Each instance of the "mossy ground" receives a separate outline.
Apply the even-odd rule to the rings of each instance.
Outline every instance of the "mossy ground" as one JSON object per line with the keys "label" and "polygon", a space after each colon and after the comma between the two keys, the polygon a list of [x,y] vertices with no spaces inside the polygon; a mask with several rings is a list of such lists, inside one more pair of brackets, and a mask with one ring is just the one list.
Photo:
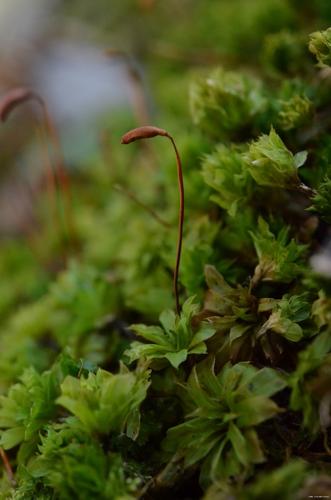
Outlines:
{"label": "mossy ground", "polygon": [[[131,115],[119,115],[99,156],[85,159],[85,170],[72,176],[72,220],[74,233],[64,234],[53,222],[46,198],[35,201],[38,227],[30,226],[28,235],[3,241],[0,250],[1,283],[0,288],[0,444],[12,466],[13,479],[3,467],[0,494],[3,499],[73,499],[188,498],[252,500],[290,500],[330,494],[331,358],[331,271],[320,276],[310,263],[328,239],[331,216],[331,137],[330,133],[331,69],[330,5],[328,1],[251,0],[187,2],[188,16],[178,2],[135,2],[127,0],[116,11],[114,34],[121,41],[121,22],[130,51],[130,22],[123,23],[127,15],[141,35],[138,54],[147,66],[150,89],[159,107],[152,121],[174,135],[183,163],[185,187],[185,224],[180,279],[181,314],[177,316],[172,291],[172,276],[176,253],[178,198],[175,157],[169,144],[163,137],[127,146],[120,145],[120,136],[136,124]],[[89,3],[81,3],[81,17],[89,16]],[[105,18],[99,26],[109,29]]]}

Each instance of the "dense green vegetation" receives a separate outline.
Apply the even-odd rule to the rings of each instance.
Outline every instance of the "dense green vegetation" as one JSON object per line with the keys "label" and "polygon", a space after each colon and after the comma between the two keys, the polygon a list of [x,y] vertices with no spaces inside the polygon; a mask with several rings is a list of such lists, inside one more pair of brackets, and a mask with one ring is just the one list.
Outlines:
{"label": "dense green vegetation", "polygon": [[[149,85],[159,107],[153,121],[173,134],[182,159],[185,185],[185,218],[182,260],[179,273],[181,313],[176,315],[172,286],[177,240],[178,195],[175,158],[170,144],[161,137],[123,147],[119,137],[137,124],[130,114],[121,113],[98,157],[86,158],[84,170],[72,177],[71,226],[66,223],[68,212],[55,219],[46,195],[35,201],[38,226],[30,226],[28,235],[3,241],[0,248],[0,444],[4,466],[0,483],[0,498],[26,500],[202,498],[206,500],[299,500],[310,496],[331,494],[331,277],[315,273],[310,260],[327,239],[331,217],[331,27],[331,7],[327,0],[249,0],[185,2],[185,10],[174,5],[181,2],[125,1],[109,22],[100,20],[100,29],[112,27],[121,44],[120,26],[127,15],[133,24],[137,15],[136,35],[144,31],[137,51],[148,70]],[[92,2],[72,2],[66,13],[81,3],[81,17],[89,17]],[[109,2],[99,2],[101,17]],[[169,24],[175,14],[179,22]]]}

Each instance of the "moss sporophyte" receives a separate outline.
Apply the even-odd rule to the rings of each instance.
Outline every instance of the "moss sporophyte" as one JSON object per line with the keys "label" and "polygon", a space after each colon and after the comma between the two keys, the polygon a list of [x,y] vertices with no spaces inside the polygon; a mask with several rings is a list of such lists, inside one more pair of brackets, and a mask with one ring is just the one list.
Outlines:
{"label": "moss sporophyte", "polygon": [[[111,155],[90,154],[84,142],[84,162],[72,171],[71,180],[75,185],[75,219],[79,240],[76,259],[55,275],[48,265],[58,258],[59,240],[53,226],[36,237],[48,259],[43,266],[23,237],[1,238],[0,256],[0,498],[16,500],[121,500],[172,498],[195,500],[293,500],[330,495],[331,377],[331,273],[329,239],[331,216],[331,30],[316,32],[308,40],[307,33],[331,22],[331,11],[322,0],[245,0],[210,2],[199,0],[149,2],[154,8],[144,10],[143,24],[137,21],[137,0],[112,3],[113,35],[119,19],[132,18],[129,28],[135,42],[142,24],[141,36],[133,54],[113,53],[127,62],[141,60],[151,82],[157,115],[167,129],[146,125],[147,118],[135,114],[133,126],[131,110],[122,106],[117,117],[105,113],[100,118],[103,131],[109,122],[114,136],[134,126],[144,125],[123,135],[122,144],[139,141],[139,147],[124,148],[105,139]],[[33,91],[21,87],[6,95],[0,106],[0,118],[5,120],[16,106],[29,100],[42,104]],[[214,50],[223,68],[188,68],[193,40],[195,49]],[[57,156],[43,114],[35,115],[44,135],[53,182],[58,181]],[[18,156],[18,132],[12,141],[2,141],[2,164],[7,170]],[[160,169],[155,143],[146,139],[164,137]],[[34,206],[35,222],[43,216],[44,204]],[[323,275],[313,262],[321,254],[324,260]],[[176,4],[176,23],[164,22],[174,15],[168,4]],[[4,186],[0,185],[0,229],[3,218],[2,201]],[[66,7],[76,4],[82,9],[87,0],[71,0]],[[191,120],[185,96],[190,85]],[[184,236],[184,185],[181,159],[185,170],[185,227]],[[9,192],[10,204],[23,201]],[[136,149],[135,168],[128,169]],[[93,2],[93,12],[105,2]],[[115,41],[126,51],[129,43]],[[31,135],[21,134],[25,146]],[[184,57],[165,57],[172,52]]]}
{"label": "moss sporophyte", "polygon": [[178,232],[176,259],[173,281],[174,295],[175,296],[176,308],[178,315],[180,312],[180,308],[178,284],[183,235],[184,215],[184,185],[182,167],[180,156],[175,142],[172,136],[164,129],[153,126],[143,126],[131,130],[122,136],[121,143],[124,144],[130,144],[130,143],[138,140],[152,138],[158,136],[166,137],[171,141],[176,155],[177,171],[178,180],[179,198]]}
{"label": "moss sporophyte", "polygon": [[[71,201],[69,179],[65,166],[59,138],[57,130],[45,101],[41,95],[32,89],[24,87],[17,87],[5,94],[0,101],[0,120],[5,123],[14,110],[18,107],[30,101],[36,102],[40,107],[42,114],[42,119],[37,125],[43,147],[46,151],[47,171],[47,176],[50,196],[52,199],[54,188],[58,201],[59,231],[63,225],[63,231],[72,242],[74,237],[71,210]],[[63,220],[63,212],[64,210],[65,220]],[[65,204],[62,203],[65,199]]]}

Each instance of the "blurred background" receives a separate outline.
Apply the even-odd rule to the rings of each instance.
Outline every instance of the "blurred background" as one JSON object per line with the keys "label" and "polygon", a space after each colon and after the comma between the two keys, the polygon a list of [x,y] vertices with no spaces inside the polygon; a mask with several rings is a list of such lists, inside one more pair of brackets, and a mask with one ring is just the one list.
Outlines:
{"label": "blurred background", "polygon": [[[0,95],[17,86],[30,86],[45,99],[54,122],[59,132],[66,162],[72,172],[86,167],[100,150],[100,145],[107,143],[115,125],[132,126],[157,120],[160,110],[173,116],[180,113],[184,116],[188,114],[187,83],[194,68],[220,64],[231,67],[248,65],[253,68],[261,63],[261,57],[270,62],[273,53],[275,65],[286,66],[285,71],[291,76],[297,68],[291,65],[291,37],[304,37],[316,28],[322,29],[331,24],[331,2],[326,0],[134,0],[0,0]],[[1,127],[0,235],[19,232],[28,224],[32,214],[31,197],[38,184],[43,166],[32,118],[40,111],[36,105],[28,104],[16,110],[9,122]],[[301,45],[296,42],[293,60],[298,60],[297,53]]]}

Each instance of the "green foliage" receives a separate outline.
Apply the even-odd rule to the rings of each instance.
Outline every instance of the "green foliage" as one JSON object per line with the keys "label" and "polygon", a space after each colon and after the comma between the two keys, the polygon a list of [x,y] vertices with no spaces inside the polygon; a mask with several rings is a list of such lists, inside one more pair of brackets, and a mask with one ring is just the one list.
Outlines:
{"label": "green foliage", "polygon": [[87,332],[93,330],[99,320],[109,311],[109,307],[112,303],[111,287],[107,283],[105,277],[92,268],[80,266],[74,263],[61,275],[56,283],[52,285],[50,292],[53,302],[54,311],[51,318],[51,324],[54,329],[54,334],[56,338],[62,346],[68,344],[76,347]]}
{"label": "green foliage", "polygon": [[255,316],[251,312],[252,300],[248,289],[238,285],[235,288],[228,284],[220,273],[212,266],[208,265],[205,269],[206,281],[209,288],[206,298],[205,306],[206,310],[226,315],[228,322],[232,314],[234,318],[239,318],[247,320],[255,320]]}
{"label": "green foliage", "polygon": [[295,95],[288,100],[281,101],[278,116],[277,124],[281,130],[286,131],[292,130],[298,128],[303,125],[307,124],[312,118],[312,113],[313,109],[312,105],[312,101],[305,96]]}
{"label": "green foliage", "polygon": [[149,373],[145,371],[134,373],[123,369],[123,372],[115,375],[100,369],[95,373],[89,373],[87,378],[82,377],[78,379],[71,376],[66,377],[61,386],[61,393],[56,402],[78,418],[87,432],[104,434],[125,432],[130,437],[135,439],[139,432],[140,415],[139,410],[141,404],[145,398],[149,384]]}
{"label": "green foliage", "polygon": [[20,450],[21,456],[25,457],[32,452],[38,441],[38,435],[40,430],[55,416],[56,410],[56,399],[60,393],[60,384],[64,377],[69,373],[74,373],[78,370],[76,366],[69,358],[63,357],[49,371],[39,374],[32,368],[26,369],[21,377],[21,381],[10,388],[7,396],[1,396],[0,401],[0,427],[2,430],[0,445],[5,449],[10,449],[22,443]]}
{"label": "green foliage", "polygon": [[0,357],[0,367],[4,373],[1,385],[16,380],[25,367],[32,365],[37,369],[45,369],[48,363],[53,361],[59,349],[70,348],[72,354],[78,357],[82,356],[92,361],[101,362],[105,357],[104,349],[108,341],[96,331],[104,318],[116,305],[113,288],[106,280],[106,276],[90,267],[73,262],[66,271],[60,274],[56,282],[51,285],[48,293],[35,302],[24,306],[11,318],[6,326],[6,330],[0,338],[0,348],[3,353]]}
{"label": "green foliage", "polygon": [[204,267],[206,262],[214,262],[218,257],[218,253],[215,249],[218,236],[220,231],[219,225],[205,217],[202,217],[197,219],[190,229],[184,240],[184,245],[181,266],[180,281],[185,287],[189,295],[195,295],[202,298],[204,281]]}
{"label": "green foliage", "polygon": [[328,28],[327,30],[315,32],[310,35],[309,46],[309,50],[313,53],[316,58],[318,62],[320,67],[325,67],[331,65],[331,28]]}
{"label": "green foliage", "polygon": [[[283,336],[288,340],[294,342],[298,342],[303,336],[303,328],[298,324],[309,318],[310,314],[310,306],[305,294],[300,295],[285,296],[278,301],[275,301],[271,314],[268,319],[263,325],[259,331],[258,336],[262,336],[265,332],[270,331],[274,332]],[[263,309],[263,305],[262,303],[261,309]]]}
{"label": "green foliage", "polygon": [[[317,432],[321,424],[319,420],[318,411],[317,400],[326,394],[330,378],[330,368],[326,374],[326,379],[324,383],[324,390],[318,394],[313,395],[313,385],[308,383],[315,375],[315,385],[317,385],[319,376],[323,376],[323,373],[317,374],[317,370],[321,368],[323,364],[331,366],[331,356],[325,357],[331,350],[331,335],[328,329],[316,337],[312,343],[304,350],[300,352],[298,364],[296,369],[291,375],[289,382],[292,389],[290,404],[292,409],[303,413],[303,425],[310,428],[313,432]],[[331,423],[328,420],[328,426]]]}
{"label": "green foliage", "polygon": [[[99,19],[98,26],[105,27],[103,44],[118,48],[112,62],[127,65],[133,86],[127,107],[105,114],[92,133],[103,140],[92,155],[83,142],[70,138],[67,146],[79,151],[82,157],[69,172],[71,179],[73,240],[66,241],[51,217],[52,208],[46,196],[35,205],[33,218],[18,237],[13,233],[2,238],[0,253],[0,443],[3,462],[12,467],[15,483],[4,466],[0,480],[0,498],[21,500],[183,498],[251,500],[274,499],[296,500],[330,493],[330,455],[331,305],[329,276],[316,274],[309,264],[317,251],[326,254],[329,235],[331,159],[330,120],[330,28],[331,8],[325,0],[194,0],[159,2],[152,0],[122,0],[108,10],[107,0],[74,2],[64,8],[71,18],[78,3],[82,19]],[[174,152],[168,141],[161,138],[123,148],[119,143],[123,132],[147,120],[139,114],[151,114],[146,93],[150,89],[159,125],[174,137],[182,160],[185,189],[185,212],[183,246],[179,272],[180,314],[175,314],[172,282],[178,231],[178,194]],[[21,158],[21,147],[10,138],[2,147],[3,177]],[[21,199],[10,198],[11,215],[21,212]],[[143,66],[142,87],[139,80],[140,62]],[[24,135],[28,141],[28,128],[21,125]],[[3,210],[0,223],[1,236],[5,214]],[[316,68],[313,53],[322,69]]]}
{"label": "green foliage", "polygon": [[248,152],[244,157],[251,175],[258,184],[262,186],[277,187],[285,189],[298,189],[300,185],[300,180],[298,176],[298,168],[302,166],[305,162],[307,157],[307,151],[302,151],[293,155],[272,127],[268,136],[264,134],[256,141],[250,144]]}
{"label": "green foliage", "polygon": [[246,127],[251,126],[258,115],[263,112],[265,105],[265,101],[260,83],[251,77],[219,68],[211,73],[207,78],[197,81],[191,86],[190,101],[192,114],[194,123],[206,130],[213,137],[219,138],[225,136],[235,136]]}
{"label": "green foliage", "polygon": [[[29,496],[23,496],[23,498],[37,498],[32,495],[37,495],[38,485],[43,484],[57,495],[61,500],[68,500],[74,498],[85,500],[93,496],[102,499],[117,499],[122,498],[127,500],[131,499],[140,482],[139,477],[132,476],[128,477],[126,468],[120,456],[115,454],[105,454],[101,446],[77,426],[68,423],[58,425],[56,429],[50,427],[42,437],[38,453],[30,462],[26,470],[21,472],[22,476],[27,475],[32,491]],[[23,480],[21,488],[24,484]]]}
{"label": "green foliage", "polygon": [[233,360],[250,360],[255,351],[261,349],[266,359],[275,361],[284,350],[282,343],[283,339],[292,342],[298,342],[303,337],[304,333],[300,323],[310,318],[310,305],[305,295],[297,296],[284,296],[280,299],[274,299],[266,297],[258,298],[252,294],[250,290],[241,286],[231,287],[217,271],[211,266],[206,266],[206,280],[209,288],[205,303],[205,307],[211,316],[209,319],[211,323],[217,330],[217,334],[213,340],[217,358],[223,362],[229,357]]}
{"label": "green foliage", "polygon": [[325,293],[322,289],[318,294],[318,298],[313,302],[312,307],[312,315],[317,326],[320,330],[324,327],[331,327],[331,300]]}
{"label": "green foliage", "polygon": [[277,75],[295,75],[302,70],[304,65],[307,65],[307,59],[306,38],[299,34],[284,30],[282,31],[268,34],[265,38],[261,56],[262,62],[270,73]]}
{"label": "green foliage", "polygon": [[[47,279],[47,273],[40,266],[32,250],[22,240],[16,241],[7,240],[1,242],[0,265],[0,270],[2,278],[0,286],[0,316],[5,317],[18,302],[22,303],[32,297],[36,300],[45,290]],[[10,286],[8,286],[8,280],[10,280]]]}
{"label": "green foliage", "polygon": [[328,177],[326,177],[323,182],[320,183],[315,194],[312,199],[312,205],[310,208],[311,211],[319,213],[324,220],[329,223],[331,222],[331,179]]}
{"label": "green foliage", "polygon": [[304,461],[297,460],[293,460],[270,473],[260,474],[254,483],[246,486],[244,493],[241,489],[231,488],[229,485],[222,482],[216,483],[209,488],[203,500],[227,500],[230,494],[234,500],[264,500],[267,495],[270,500],[277,500],[281,498],[285,500],[292,500],[299,497],[296,496],[307,474],[307,466]]}
{"label": "green foliage", "polygon": [[239,363],[233,366],[226,364],[219,374],[215,374],[214,364],[204,363],[193,369],[186,386],[188,405],[188,412],[185,422],[174,427],[169,430],[164,445],[166,450],[176,453],[183,457],[185,461],[185,467],[191,466],[198,462],[203,461],[201,472],[201,481],[205,484],[213,480],[235,476],[244,471],[248,471],[252,464],[263,462],[264,457],[257,433],[254,427],[277,414],[281,410],[269,397],[285,387],[286,383],[282,377],[269,367],[259,370],[247,363]]}
{"label": "green foliage", "polygon": [[293,239],[289,241],[289,228],[283,227],[276,236],[270,231],[268,223],[260,217],[258,220],[258,230],[250,233],[252,237],[259,261],[254,273],[253,282],[255,284],[261,280],[266,281],[278,281],[287,283],[293,281],[302,271],[300,264],[306,248],[302,245],[297,244]]}
{"label": "green foliage", "polygon": [[236,216],[238,209],[249,201],[252,195],[253,189],[253,183],[251,177],[248,172],[240,151],[233,148],[229,148],[221,144],[213,153],[205,157],[202,167],[202,172],[205,182],[214,189],[218,193],[211,196],[211,200],[228,211],[231,216]]}
{"label": "green foliage", "polygon": [[196,329],[192,324],[193,316],[198,314],[200,307],[195,301],[195,297],[190,297],[183,305],[181,314],[178,316],[171,310],[164,311],[159,318],[162,327],[158,326],[132,325],[132,329],[141,337],[150,343],[133,342],[130,348],[126,353],[131,362],[140,358],[145,358],[149,360],[163,359],[166,360],[176,369],[187,359],[189,355],[198,354],[205,354],[207,351],[206,340],[213,336],[215,332],[214,328],[207,322],[201,322]]}
{"label": "green foliage", "polygon": [[[147,212],[141,208],[137,209],[135,204],[123,194],[113,193],[102,214],[97,213],[89,220],[86,232],[85,258],[100,268],[110,271],[116,290],[112,287],[113,293],[122,308],[126,308],[137,311],[153,319],[158,316],[162,307],[172,307],[171,284],[171,278],[168,271],[169,265],[173,266],[175,255],[175,239],[176,231],[171,227],[165,227],[157,221]],[[157,186],[156,181],[149,171],[143,173],[138,168],[134,187],[128,186],[129,190],[136,194],[140,185],[146,177],[151,183],[143,182],[142,193],[136,196],[143,201],[146,196],[145,204],[152,207],[154,203],[160,204],[160,208],[154,208],[160,217],[169,223],[176,220],[177,196],[175,202],[174,210],[164,214],[162,209],[165,201],[163,196],[156,199]],[[176,174],[173,156],[171,156],[171,164],[168,168]],[[174,181],[168,180],[172,190]],[[125,232],[123,225],[125,219]],[[94,216],[98,221],[97,225]]]}
{"label": "green foliage", "polygon": [[247,494],[247,500],[253,500],[263,499],[267,495],[270,500],[275,500],[280,497],[285,500],[291,500],[302,484],[306,474],[307,466],[303,461],[296,460],[288,463],[271,473],[259,477],[255,484],[251,485],[248,489]]}

